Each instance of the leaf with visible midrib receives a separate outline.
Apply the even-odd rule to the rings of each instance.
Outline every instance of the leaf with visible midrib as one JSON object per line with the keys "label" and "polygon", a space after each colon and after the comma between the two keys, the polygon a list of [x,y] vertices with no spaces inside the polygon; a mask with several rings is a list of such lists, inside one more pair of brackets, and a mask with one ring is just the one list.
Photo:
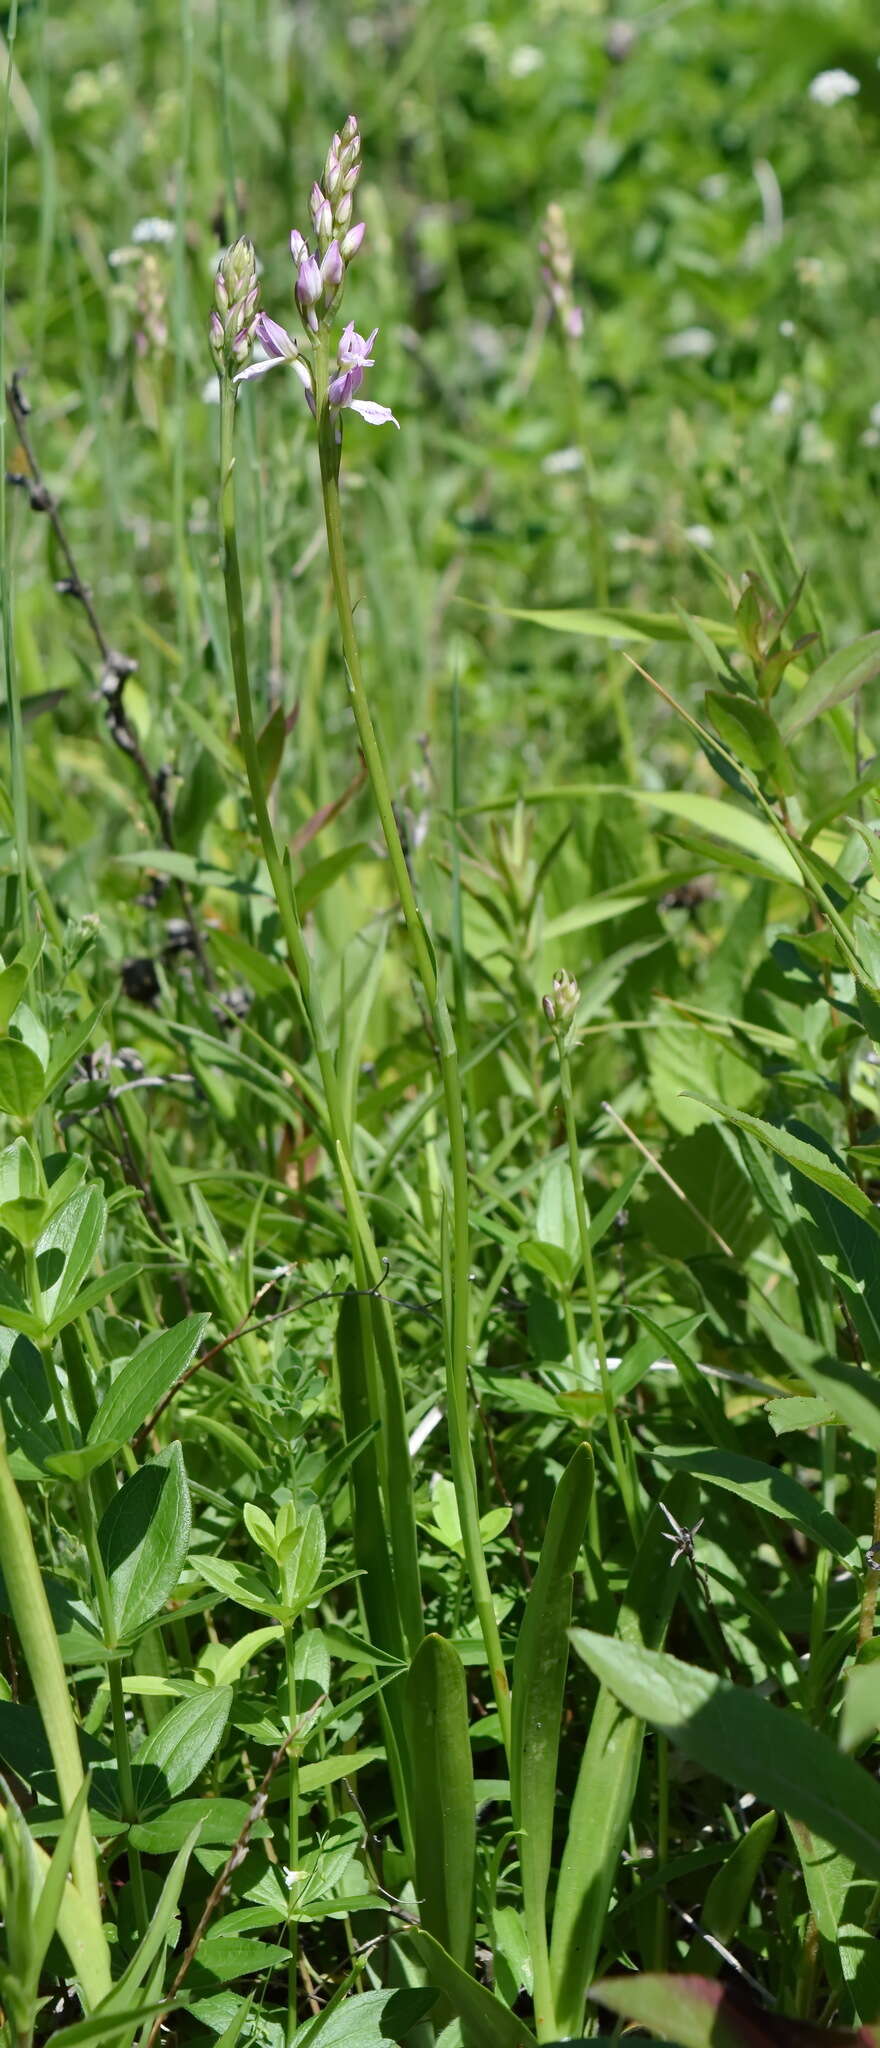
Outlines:
{"label": "leaf with visible midrib", "polygon": [[629,1711],[663,1731],[683,1753],[708,1771],[798,1820],[850,1857],[863,1873],[880,1882],[880,1786],[792,1709],[775,1707],[757,1694],[668,1655],[575,1628],[571,1642],[592,1670]]}

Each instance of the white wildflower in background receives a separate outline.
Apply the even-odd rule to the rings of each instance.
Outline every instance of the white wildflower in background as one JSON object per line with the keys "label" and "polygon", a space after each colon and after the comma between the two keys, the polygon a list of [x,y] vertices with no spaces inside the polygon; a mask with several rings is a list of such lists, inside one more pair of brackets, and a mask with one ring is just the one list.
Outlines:
{"label": "white wildflower in background", "polygon": [[131,231],[131,241],[137,245],[153,243],[167,246],[174,242],[176,231],[175,224],[172,220],[162,216],[147,216],[137,221]]}
{"label": "white wildflower in background", "polygon": [[694,325],[668,336],[664,343],[664,355],[670,360],[691,359],[702,360],[712,355],[716,346],[716,338],[712,331],[702,326]]}
{"label": "white wildflower in background", "polygon": [[708,550],[713,548],[715,544],[715,538],[712,530],[706,524],[696,523],[684,528],[684,538],[695,546]]}
{"label": "white wildflower in background", "polygon": [[821,72],[812,79],[809,88],[809,98],[817,104],[826,107],[833,107],[843,100],[858,95],[860,88],[860,80],[842,68],[832,68]]}

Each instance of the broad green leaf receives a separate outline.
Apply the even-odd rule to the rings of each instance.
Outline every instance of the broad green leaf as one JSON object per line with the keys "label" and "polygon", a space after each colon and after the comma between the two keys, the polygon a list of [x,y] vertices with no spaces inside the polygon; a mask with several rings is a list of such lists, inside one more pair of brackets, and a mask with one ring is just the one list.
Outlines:
{"label": "broad green leaf", "polygon": [[36,1269],[40,1292],[40,1314],[45,1325],[49,1326],[74,1300],[87,1277],[102,1239],[106,1220],[106,1203],[102,1190],[95,1185],[79,1188],[54,1216],[37,1240],[35,1248]]}
{"label": "broad green leaf", "polygon": [[207,1688],[197,1697],[186,1699],[164,1717],[136,1754],[133,1764],[140,1815],[151,1806],[162,1805],[186,1790],[198,1776],[219,1743],[227,1722],[233,1698],[232,1687]]}
{"label": "broad green leaf", "polygon": [[[133,1846],[152,1856],[177,1853],[194,1828],[198,1826],[200,1847],[213,1846],[232,1847],[245,1827],[251,1808],[247,1800],[224,1797],[181,1799],[147,1820],[137,1823],[131,1828],[129,1838]],[[269,1824],[264,1821],[253,1822],[250,1832],[251,1840],[269,1835]]]}
{"label": "broad green leaf", "polygon": [[880,631],[874,631],[828,656],[814,672],[780,721],[784,738],[788,740],[821,715],[824,711],[841,702],[874,679],[880,672]]}
{"label": "broad green leaf", "polygon": [[772,1429],[777,1436],[798,1430],[824,1426],[835,1421],[835,1412],[828,1402],[814,1396],[788,1396],[769,1401],[765,1410]]}
{"label": "broad green leaf", "polygon": [[117,1374],[99,1406],[89,1430],[88,1443],[107,1447],[108,1455],[129,1441],[192,1361],[210,1319],[207,1314],[191,1315],[172,1329],[157,1332],[147,1337]]}
{"label": "broad green leaf", "polygon": [[[763,1095],[762,1077],[739,1052],[699,1025],[670,1017],[662,1019],[651,1033],[647,1049],[651,1085],[658,1110],[673,1130],[687,1135],[712,1122],[711,1111],[694,1100],[696,1091],[723,1098],[732,1108],[750,1108]],[[730,1161],[730,1176],[736,1173],[735,1162]],[[705,1214],[698,1196],[694,1206]],[[664,1188],[664,1198],[668,1205],[668,1194]]]}
{"label": "broad green leaf", "polygon": [[572,1643],[590,1668],[627,1708],[661,1730],[690,1758],[708,1771],[796,1819],[849,1856],[866,1875],[880,1881],[880,1787],[794,1710],[773,1706],[760,1695],[668,1655],[575,1628]]}
{"label": "broad green leaf", "polygon": [[416,1881],[422,1924],[463,1969],[471,1968],[473,1958],[475,1898],[476,1837],[473,1770],[469,1733],[467,1691],[463,1666],[453,1646],[435,1634],[424,1638],[411,1664],[406,1683],[406,1717],[412,1775]]}
{"label": "broad green leaf", "polygon": [[43,1065],[35,1051],[22,1040],[0,1035],[0,1112],[25,1120],[31,1117],[44,1099],[46,1091],[46,1075]]}
{"label": "broad green leaf", "polygon": [[133,1638],[164,1607],[180,1576],[187,1554],[191,1523],[189,1491],[180,1443],[175,1443],[133,1474],[113,1496],[97,1532],[109,1589],[115,1644]]}
{"label": "broad green leaf", "polygon": [[[292,2048],[388,2048],[388,2043],[403,2043],[436,2001],[434,1991],[407,1986],[388,1990],[370,1990],[351,1996],[304,2023],[293,2036]],[[486,2048],[492,2048],[487,2038]]]}
{"label": "broad green leaf", "polygon": [[655,1454],[661,1463],[674,1471],[684,1471],[706,1483],[727,1490],[761,1510],[795,1524],[816,1543],[830,1550],[856,1573],[861,1572],[861,1553],[855,1540],[837,1519],[803,1486],[784,1472],[752,1458],[724,1449],[693,1452],[658,1449]]}

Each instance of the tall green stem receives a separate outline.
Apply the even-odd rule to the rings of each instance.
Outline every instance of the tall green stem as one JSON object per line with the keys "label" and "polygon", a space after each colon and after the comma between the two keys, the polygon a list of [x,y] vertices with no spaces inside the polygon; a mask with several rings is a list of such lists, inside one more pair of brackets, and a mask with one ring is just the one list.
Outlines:
{"label": "tall green stem", "polygon": [[[289,1783],[289,1831],[290,1903],[288,1917],[288,1936],[290,1951],[288,1985],[288,2041],[292,2041],[296,2031],[297,2021],[298,1921],[295,1901],[299,1888],[298,1868],[299,1860],[299,1760],[292,1743],[288,1753]],[[288,1715],[291,1731],[296,1727],[297,1713],[296,1683],[294,1661],[294,1633],[292,1625],[287,1625],[284,1637],[288,1695]]]}
{"label": "tall green stem", "polygon": [[638,1540],[639,1520],[629,1467],[626,1460],[616,1414],[610,1376],[590,1238],[590,1226],[584,1187],[571,1076],[570,1058],[563,1034],[557,1033],[561,1088],[570,1170],[575,1204],[579,1243],[590,1312],[594,1346],[598,1363],[604,1408],[620,1494],[633,1537]]}
{"label": "tall green stem", "polygon": [[[76,1724],[70,1700],[64,1668],[25,1509],[15,1485],[6,1450],[6,1437],[0,1422],[0,1548],[12,1616],[20,1639],[55,1768],[62,1809],[67,1812],[81,1789],[83,1774]],[[99,1928],[102,1920],[95,1851],[88,1816],[84,1814],[77,1835],[72,1860],[72,1873],[77,1889]],[[94,1948],[91,1960],[92,1989],[100,1996],[111,1986],[108,1952]]]}
{"label": "tall green stem", "polygon": [[379,1450],[401,1622],[409,1650],[413,1654],[423,1633],[418,1559],[403,1398],[394,1331],[388,1305],[367,1298],[381,1276],[381,1263],[361,1204],[356,1204],[354,1193],[356,1179],[350,1136],[317,978],[313,973],[292,883],[281,854],[269,812],[259,754],[249,677],[243,600],[235,518],[234,457],[235,388],[229,376],[221,378],[220,513],[228,626],[242,749],[258,831],[281,922],[298,1006],[313,1042],[323,1088],[331,1141],[340,1166],[359,1304],[361,1332],[373,1413],[383,1421]]}
{"label": "tall green stem", "polygon": [[463,1099],[455,1038],[432,951],[416,899],[396,821],[386,770],[365,690],[354,623],[340,506],[338,422],[327,404],[329,373],[327,336],[322,334],[315,349],[316,407],[323,506],[332,582],[354,719],[408,935],[436,1037],[448,1130],[452,1185],[452,1289],[451,1324],[447,1331],[447,1403],[453,1473],[467,1565],[505,1745],[509,1743],[510,1715],[509,1690],[480,1531],[476,1479],[468,1423],[468,1389],[470,1237],[468,1215],[468,1172]]}
{"label": "tall green stem", "polygon": [[[108,1664],[108,1679],[121,1804],[123,1816],[130,1824],[138,1819],[120,1662],[114,1657],[115,1635],[109,1587],[98,1540],[96,1519],[90,1484],[87,1480],[75,1483],[73,1489],[78,1523],[88,1558],[100,1616],[105,1647],[111,1653]],[[73,1435],[54,1361],[51,1346],[47,1345],[41,1353],[57,1422],[65,1450],[74,1449]],[[140,1852],[129,1844],[128,1855],[136,1922],[141,1937],[147,1932],[148,1918]],[[25,1255],[32,1303],[39,1303],[39,1287],[35,1254],[32,1249]]]}

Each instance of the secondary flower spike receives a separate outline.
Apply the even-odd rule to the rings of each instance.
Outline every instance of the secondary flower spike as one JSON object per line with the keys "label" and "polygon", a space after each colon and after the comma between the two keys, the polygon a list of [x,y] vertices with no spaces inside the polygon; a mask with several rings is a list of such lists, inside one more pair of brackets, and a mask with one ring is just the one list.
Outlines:
{"label": "secondary flower spike", "polygon": [[251,353],[259,294],[254,247],[248,237],[242,237],[224,253],[215,277],[214,306],[210,318],[210,343],[218,369],[233,373],[247,363]]}
{"label": "secondary flower spike", "polygon": [[552,304],[565,334],[572,340],[578,340],[583,332],[583,311],[575,302],[573,291],[573,255],[562,209],[558,202],[551,202],[547,209],[544,220],[544,231],[540,246],[542,262],[542,276]]}

